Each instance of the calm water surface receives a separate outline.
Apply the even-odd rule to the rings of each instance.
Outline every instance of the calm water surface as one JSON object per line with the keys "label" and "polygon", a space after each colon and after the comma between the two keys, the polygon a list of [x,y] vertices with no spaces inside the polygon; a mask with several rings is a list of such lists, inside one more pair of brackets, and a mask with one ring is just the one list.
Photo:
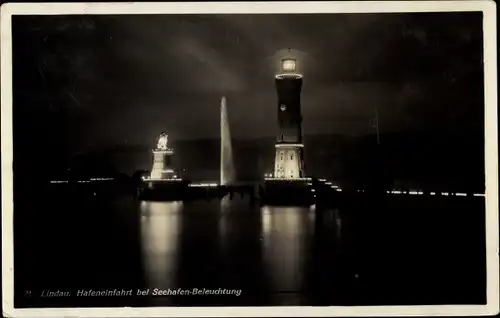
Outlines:
{"label": "calm water surface", "polygon": [[[484,235],[484,201],[480,200],[464,200],[460,203],[437,201],[423,203],[399,199],[371,202],[361,199],[341,209],[253,206],[241,198],[186,203],[178,202],[141,202],[128,198],[106,199],[97,195],[84,198],[69,195],[59,196],[46,196],[18,202],[15,213],[15,261],[16,307],[28,307],[192,305],[380,305],[403,304],[477,304],[485,302]],[[136,289],[174,289],[241,289],[241,296],[136,296]],[[114,297],[75,297],[78,289],[100,290],[105,288],[133,290],[132,296]],[[69,291],[72,297],[40,298],[42,290]],[[31,297],[26,297],[25,290],[31,290]]]}

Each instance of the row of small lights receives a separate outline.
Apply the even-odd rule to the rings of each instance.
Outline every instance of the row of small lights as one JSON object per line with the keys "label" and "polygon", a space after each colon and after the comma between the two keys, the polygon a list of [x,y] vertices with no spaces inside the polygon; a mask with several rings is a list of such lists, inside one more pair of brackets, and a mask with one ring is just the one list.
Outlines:
{"label": "row of small lights", "polygon": [[311,178],[280,178],[266,177],[265,180],[298,180],[309,181],[313,179]]}
{"label": "row of small lights", "polygon": [[286,177],[282,178],[272,177],[274,176],[270,173],[268,174],[264,174],[265,180],[303,180],[310,181],[313,179],[309,177],[301,178],[288,178]]}
{"label": "row of small lights", "polygon": [[[425,193],[422,191],[408,191],[392,190],[390,191],[386,191],[387,194],[395,194],[399,195],[400,194],[419,195],[423,195]],[[437,195],[448,196],[467,196],[467,193],[462,193],[456,192],[458,193],[440,192],[441,193],[435,192],[430,192],[429,194],[433,196]],[[318,179],[318,181],[326,183],[324,184],[326,185],[330,185],[331,189],[337,189],[335,190],[341,192],[342,190],[341,188],[335,185],[332,185],[332,182],[330,182],[325,179]],[[486,196],[484,194],[474,193],[473,196],[478,197],[482,197]],[[364,193],[364,190],[357,190],[357,192],[361,192]],[[314,188],[311,192],[315,192]],[[313,185],[310,183],[308,183],[308,185]]]}
{"label": "row of small lights", "polygon": [[[401,194],[418,195],[422,195],[425,193],[422,191],[405,191],[393,190],[391,191],[386,191],[387,194]],[[435,192],[430,192],[430,195],[435,196],[435,195],[450,196],[467,196],[467,193],[458,193],[460,192],[455,193],[443,192],[439,193]],[[329,185],[332,189],[334,189],[338,192],[342,192],[342,189],[338,186],[333,184],[325,179],[318,179],[318,181],[323,182],[325,185]],[[265,174],[265,180],[282,180],[287,178],[272,178],[272,174]],[[313,180],[310,178],[296,178],[292,180]],[[472,196],[479,197],[483,197],[486,195],[476,193]],[[364,190],[357,190],[357,192],[364,193]],[[315,193],[315,189],[311,189],[311,192]],[[309,181],[308,185],[313,185]]]}
{"label": "row of small lights", "polygon": [[[422,191],[407,191],[394,190],[390,191],[386,191],[387,194],[397,194],[422,195],[425,193]],[[428,193],[433,196],[437,195],[448,196],[467,196],[467,193],[458,193],[440,192],[442,193],[434,192]],[[194,184],[189,184],[190,187],[216,187],[219,185],[216,183],[198,183]],[[93,181],[103,181],[114,180],[114,178],[92,178],[89,180],[81,180],[77,183],[89,183]],[[181,181],[182,179],[178,178],[175,174],[172,179],[154,179],[147,177],[142,177],[143,180],[167,181]],[[333,184],[325,179],[318,179],[318,181],[323,182],[327,185],[339,192],[342,192],[342,189],[338,186]],[[288,180],[285,178],[273,178],[267,176],[272,176],[272,174],[266,174],[266,180]],[[296,178],[292,180],[306,180],[310,181],[313,178]],[[50,183],[68,183],[68,181],[50,181]],[[486,195],[482,194],[474,193],[473,196],[476,197],[483,197]],[[315,189],[311,189],[311,192],[315,193]],[[357,190],[357,192],[364,192],[364,190]],[[309,181],[308,185],[313,185]]]}
{"label": "row of small lights", "polygon": [[[216,183],[199,183],[195,184],[189,184],[190,187],[216,187],[219,185]],[[148,177],[142,177],[142,179],[146,181],[149,180],[169,182],[170,181],[181,181],[183,180],[179,178],[165,179],[152,179]],[[95,178],[97,179],[86,180],[76,181],[79,183],[89,183],[93,181],[112,180],[114,179],[110,178]],[[55,184],[62,183],[70,183],[67,181],[61,181],[55,180],[57,181],[51,181],[49,182]]]}
{"label": "row of small lights", "polygon": [[[114,180],[114,178],[92,178],[89,180],[80,180],[76,182],[81,183],[89,183],[95,181],[105,181]],[[51,181],[49,182],[53,184],[64,183],[69,183],[69,181],[65,180],[54,180],[56,181]]]}
{"label": "row of small lights", "polygon": [[143,176],[140,178],[144,181],[162,181],[166,182],[171,181],[181,181],[184,179],[179,178],[175,175],[171,178],[166,179],[158,178],[154,178]]}
{"label": "row of small lights", "polygon": [[[418,195],[422,195],[425,193],[421,191],[405,191],[393,190],[391,191],[385,191],[389,194],[401,194]],[[437,195],[446,196],[464,196],[462,197],[469,195],[466,193],[458,193],[460,192],[455,193],[443,192],[429,192],[429,194],[433,196]],[[482,197],[486,196],[484,194],[474,193],[473,196],[478,197]],[[360,191],[364,192],[364,189]]]}
{"label": "row of small lights", "polygon": [[190,184],[187,186],[192,187],[216,187],[219,185],[216,183],[196,183],[194,184]]}

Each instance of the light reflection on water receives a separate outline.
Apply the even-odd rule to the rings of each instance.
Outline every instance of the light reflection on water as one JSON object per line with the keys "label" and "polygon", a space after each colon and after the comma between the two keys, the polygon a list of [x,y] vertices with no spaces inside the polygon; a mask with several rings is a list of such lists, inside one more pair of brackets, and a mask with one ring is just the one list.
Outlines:
{"label": "light reflection on water", "polygon": [[339,240],[341,239],[342,229],[342,220],[340,215],[340,211],[336,209],[337,210],[334,210],[335,223],[336,229],[336,234],[337,240]]}
{"label": "light reflection on water", "polygon": [[230,212],[231,214],[231,203],[230,198],[227,196],[221,200],[220,205],[220,212],[219,221],[218,225],[219,225],[218,231],[220,239],[221,248],[226,250],[227,246],[227,242],[230,229],[229,228],[229,218],[231,217]]}
{"label": "light reflection on water", "polygon": [[[98,197],[89,201],[60,196],[17,204],[15,240],[17,253],[15,277],[19,307],[32,307],[38,303],[23,297],[23,290],[70,288],[167,288],[186,287],[243,289],[242,297],[190,297],[186,299],[171,297],[91,298],[51,299],[64,307],[106,306],[183,305],[196,306],[231,305],[235,306],[292,305],[322,306],[337,305],[415,305],[444,303],[481,304],[485,303],[484,242],[484,199],[473,198],[442,202],[431,197],[426,200],[410,198],[386,201],[376,200],[349,202],[340,209],[275,207],[259,207],[237,196],[228,202],[218,200],[177,203],[144,202],[140,203],[129,198],[120,198],[112,201]],[[78,275],[62,275],[61,264],[67,267],[68,261]],[[69,251],[64,250],[68,244],[75,247]],[[41,211],[40,203],[47,213],[32,213]]]}
{"label": "light reflection on water", "polygon": [[272,290],[283,292],[291,292],[299,290],[303,283],[304,263],[306,259],[305,255],[310,238],[310,233],[314,224],[314,217],[311,216],[313,212],[306,208],[290,207],[265,207],[261,208],[264,262],[271,279],[271,286]]}
{"label": "light reflection on water", "polygon": [[[20,307],[32,307],[41,303],[23,297],[24,290],[70,288],[167,288],[186,287],[243,289],[242,297],[224,298],[192,297],[180,300],[173,297],[90,298],[52,299],[53,303],[63,307],[136,306],[152,305],[149,299],[157,305],[230,305],[300,305],[317,306],[340,305],[414,305],[446,303],[484,304],[486,283],[484,268],[484,199],[477,198],[441,200],[433,198],[411,197],[386,200],[349,201],[339,210],[326,210],[322,207],[298,208],[251,206],[247,198],[242,199],[237,196],[228,202],[218,200],[177,203],[137,202],[127,197],[110,200],[98,196],[90,200],[63,193],[58,196],[22,201],[17,205],[15,238],[16,250],[16,295]],[[64,275],[60,268],[70,265],[78,275]],[[68,251],[67,244],[75,247]]]}
{"label": "light reflection on water", "polygon": [[141,222],[141,243],[143,260],[147,282],[150,288],[171,288],[177,285],[175,280],[177,269],[178,241],[180,234],[180,221],[182,216],[183,202],[171,202],[167,203],[161,202],[141,202]]}
{"label": "light reflection on water", "polygon": [[[246,259],[247,256],[235,255],[234,248],[238,249],[239,242],[250,244],[260,251],[260,264],[243,262],[242,266],[260,266],[262,270],[256,279],[264,281],[272,293],[299,293],[305,282],[306,263],[310,257],[310,247],[313,243],[316,227],[316,207],[251,207],[238,197],[230,200],[227,196],[217,204],[208,203],[184,204],[180,202],[142,202],[140,206],[141,214],[141,242],[145,276],[150,288],[172,288],[181,287],[177,275],[185,270],[197,271],[197,267],[184,263],[181,269],[179,265],[181,238],[192,234],[192,227],[187,228],[185,218],[196,218],[200,221],[211,214],[218,219],[217,223],[205,222],[196,227],[196,236],[216,235],[215,240],[219,242],[217,249],[209,252],[209,257],[218,259],[218,264],[230,264],[235,262],[235,257]],[[220,273],[222,279],[240,274],[241,268],[232,273]],[[207,250],[191,246],[189,253],[207,253]],[[330,218],[333,227],[340,226],[340,216],[336,215],[335,220]],[[191,213],[194,208],[202,213]],[[195,272],[186,276],[196,276]]]}

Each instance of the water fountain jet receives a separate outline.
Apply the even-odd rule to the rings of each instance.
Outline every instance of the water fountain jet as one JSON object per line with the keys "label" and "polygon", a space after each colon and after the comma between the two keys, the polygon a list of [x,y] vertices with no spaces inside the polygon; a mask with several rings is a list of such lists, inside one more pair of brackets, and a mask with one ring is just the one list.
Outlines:
{"label": "water fountain jet", "polygon": [[233,154],[232,149],[232,145],[229,122],[228,116],[227,107],[226,97],[224,95],[221,100],[221,118],[220,127],[221,131],[220,148],[220,185],[230,185],[234,184],[235,180],[235,174]]}

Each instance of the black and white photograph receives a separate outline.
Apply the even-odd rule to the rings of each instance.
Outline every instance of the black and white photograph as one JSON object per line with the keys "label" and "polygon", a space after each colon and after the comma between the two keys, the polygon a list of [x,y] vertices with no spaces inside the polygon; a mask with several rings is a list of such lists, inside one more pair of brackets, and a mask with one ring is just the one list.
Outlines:
{"label": "black and white photograph", "polygon": [[6,317],[289,316],[494,315],[499,313],[496,4],[492,1],[281,2],[89,3],[8,3],[1,6],[1,124],[3,275],[3,312]]}

